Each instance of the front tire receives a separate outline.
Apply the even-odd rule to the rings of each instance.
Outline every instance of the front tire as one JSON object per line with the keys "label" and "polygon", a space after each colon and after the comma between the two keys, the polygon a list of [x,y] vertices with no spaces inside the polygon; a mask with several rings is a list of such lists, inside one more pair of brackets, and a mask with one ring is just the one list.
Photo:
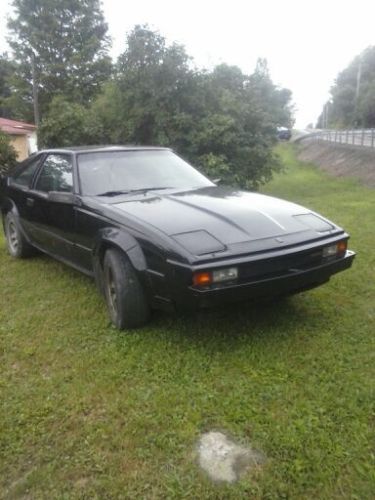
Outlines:
{"label": "front tire", "polygon": [[10,212],[5,215],[5,233],[8,251],[11,256],[15,258],[23,258],[28,257],[34,253],[33,247],[29,244],[24,236],[20,230],[18,221],[16,217],[13,213]]}
{"label": "front tire", "polygon": [[150,310],[144,290],[134,269],[130,262],[124,253],[117,249],[108,249],[105,254],[103,266],[103,280],[105,296],[109,315],[113,324],[119,329],[140,327],[148,321],[150,314]]}

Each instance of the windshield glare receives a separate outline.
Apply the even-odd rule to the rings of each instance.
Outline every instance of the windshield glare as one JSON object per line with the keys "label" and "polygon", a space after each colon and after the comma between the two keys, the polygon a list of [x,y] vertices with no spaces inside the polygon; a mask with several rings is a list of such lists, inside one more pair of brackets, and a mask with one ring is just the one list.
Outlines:
{"label": "windshield glare", "polygon": [[138,151],[119,151],[84,153],[78,155],[78,165],[82,194],[87,195],[94,195],[114,191],[127,191],[158,188],[180,188],[185,189],[210,186],[214,184],[201,174],[186,162],[170,151],[164,150],[142,150]]}

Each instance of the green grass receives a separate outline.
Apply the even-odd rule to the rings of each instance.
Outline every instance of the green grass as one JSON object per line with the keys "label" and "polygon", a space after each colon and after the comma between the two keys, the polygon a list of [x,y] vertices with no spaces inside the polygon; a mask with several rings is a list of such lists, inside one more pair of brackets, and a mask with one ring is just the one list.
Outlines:
{"label": "green grass", "polygon": [[[141,330],[121,333],[109,326],[104,305],[90,280],[45,256],[25,260],[12,260],[6,253],[4,240],[0,239],[0,324],[1,354],[0,389],[0,498],[64,498],[207,498],[218,499],[265,498],[371,499],[375,490],[373,459],[374,308],[374,191],[349,180],[332,178],[312,167],[298,163],[291,146],[283,145],[279,150],[286,167],[263,191],[310,206],[345,227],[352,235],[350,246],[359,253],[352,269],[334,277],[328,285],[278,303],[265,305],[241,305],[216,311],[183,316],[155,315],[153,322]],[[268,464],[233,485],[212,484],[196,466],[195,447],[201,432],[212,429],[224,431],[242,443],[250,443],[264,451]]]}

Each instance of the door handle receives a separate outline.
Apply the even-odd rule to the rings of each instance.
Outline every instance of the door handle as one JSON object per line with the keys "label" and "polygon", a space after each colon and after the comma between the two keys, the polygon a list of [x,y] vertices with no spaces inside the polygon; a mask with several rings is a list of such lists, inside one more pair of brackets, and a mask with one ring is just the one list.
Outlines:
{"label": "door handle", "polygon": [[33,198],[27,197],[26,200],[26,205],[29,207],[33,207],[34,205],[35,200]]}

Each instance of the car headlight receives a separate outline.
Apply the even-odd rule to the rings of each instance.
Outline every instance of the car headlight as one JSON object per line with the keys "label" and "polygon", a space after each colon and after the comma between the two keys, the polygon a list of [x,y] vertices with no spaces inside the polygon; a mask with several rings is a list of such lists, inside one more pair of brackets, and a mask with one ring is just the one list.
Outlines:
{"label": "car headlight", "polygon": [[347,240],[343,240],[331,245],[324,247],[322,252],[323,258],[325,258],[337,256],[341,256],[345,254],[347,249]]}
{"label": "car headlight", "polygon": [[212,277],[213,283],[221,282],[226,281],[230,281],[238,278],[238,268],[236,267],[229,267],[231,268],[226,268],[215,270],[212,273]]}
{"label": "car headlight", "polygon": [[193,274],[193,285],[198,286],[205,286],[210,285],[216,283],[220,283],[234,280],[238,278],[238,267],[230,267],[228,268],[224,268],[218,269],[211,271],[198,271]]}

